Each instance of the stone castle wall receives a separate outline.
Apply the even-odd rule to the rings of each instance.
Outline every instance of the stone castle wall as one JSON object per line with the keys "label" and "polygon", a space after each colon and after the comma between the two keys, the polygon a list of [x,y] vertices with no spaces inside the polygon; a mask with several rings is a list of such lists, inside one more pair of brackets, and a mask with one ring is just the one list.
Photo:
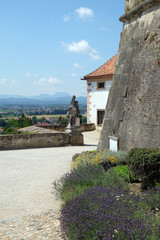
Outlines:
{"label": "stone castle wall", "polygon": [[125,12],[126,12],[130,10],[135,7],[141,3],[145,1],[146,0],[126,0],[125,3]]}
{"label": "stone castle wall", "polygon": [[116,64],[116,68],[111,87],[101,134],[98,149],[102,150],[108,147],[108,136],[114,136],[119,138],[119,149],[128,151],[132,148],[137,147],[155,147],[160,146],[160,0],[147,0],[134,8],[119,19],[124,22],[123,30],[121,37]]}

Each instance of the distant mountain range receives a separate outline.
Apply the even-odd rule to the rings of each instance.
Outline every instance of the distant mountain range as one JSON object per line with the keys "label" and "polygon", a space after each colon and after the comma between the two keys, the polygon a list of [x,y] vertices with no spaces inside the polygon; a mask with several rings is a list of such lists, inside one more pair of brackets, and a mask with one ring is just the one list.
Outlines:
{"label": "distant mountain range", "polygon": [[[69,94],[65,92],[58,92],[53,95],[43,94],[38,95],[40,96],[30,96],[12,95],[0,95],[0,105],[10,104],[13,105],[17,104],[17,105],[21,104],[22,105],[37,105],[56,104],[66,104],[68,105],[70,103],[72,96]],[[76,98],[77,102],[78,100],[79,105],[87,105],[87,97],[83,97],[81,96]]]}

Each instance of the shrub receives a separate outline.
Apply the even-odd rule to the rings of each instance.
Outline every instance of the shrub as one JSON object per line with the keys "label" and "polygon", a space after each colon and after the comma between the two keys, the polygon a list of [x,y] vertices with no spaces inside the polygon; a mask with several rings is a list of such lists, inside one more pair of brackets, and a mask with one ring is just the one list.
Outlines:
{"label": "shrub", "polygon": [[155,185],[155,179],[156,181],[158,180],[159,182],[160,172],[160,149],[158,148],[135,148],[129,151],[127,158],[127,163],[132,173],[137,176],[141,178],[142,182],[142,189],[144,189],[152,187]]}
{"label": "shrub", "polygon": [[113,152],[109,150],[106,150],[102,151],[96,151],[84,152],[80,154],[75,154],[72,159],[73,161],[72,165],[71,166],[72,170],[74,168],[78,168],[78,166],[82,165],[91,164],[95,165],[99,165],[103,166],[104,169],[107,170],[111,167],[121,164],[125,164],[126,152],[121,151],[115,152]]}
{"label": "shrub", "polygon": [[89,165],[85,166],[79,166],[79,168],[75,169],[74,168],[71,172],[67,173],[62,177],[58,180],[53,182],[53,191],[55,195],[63,201],[64,205],[72,199],[77,196],[81,194],[86,190],[95,186],[107,186],[111,184],[116,187],[119,188],[129,189],[129,184],[125,182],[123,178],[119,176],[119,174],[114,171],[106,172],[104,170],[101,166]]}
{"label": "shrub", "polygon": [[150,210],[152,210],[159,211],[160,209],[160,187],[155,187],[142,193],[143,199],[143,203],[146,203]]}
{"label": "shrub", "polygon": [[80,166],[85,166],[89,164],[95,165],[99,165],[102,162],[101,157],[101,152],[98,152],[98,154],[96,154],[93,152],[83,152],[83,153],[78,155],[78,156],[74,161],[71,166],[71,169],[78,168]]}
{"label": "shrub", "polygon": [[64,239],[75,240],[77,239],[82,240],[98,240],[107,239],[126,240],[145,239],[143,240],[151,239],[158,240],[160,236],[160,233],[158,229],[158,224],[154,224],[154,226],[149,214],[140,207],[139,203],[140,197],[133,194],[126,190],[118,189],[112,186],[105,187],[95,187],[85,191],[82,195],[78,196],[68,203],[64,208],[61,213],[60,222],[61,220],[61,227]]}
{"label": "shrub", "polygon": [[109,150],[107,150],[106,154],[107,152],[107,156],[114,156],[114,155],[118,158],[118,162],[117,165],[126,165],[126,160],[127,152],[120,150],[119,150],[116,152]]}
{"label": "shrub", "polygon": [[130,172],[128,166],[124,165],[119,165],[121,166],[117,166],[113,168],[114,171],[118,173],[121,177],[123,177],[126,182],[130,183],[132,180]]}

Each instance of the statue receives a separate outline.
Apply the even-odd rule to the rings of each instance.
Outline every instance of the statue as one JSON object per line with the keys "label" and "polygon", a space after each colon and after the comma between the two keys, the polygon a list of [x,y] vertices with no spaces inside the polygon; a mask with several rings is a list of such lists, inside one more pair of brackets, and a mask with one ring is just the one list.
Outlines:
{"label": "statue", "polygon": [[67,116],[69,122],[67,127],[66,128],[65,133],[69,134],[69,141],[71,145],[83,145],[83,136],[81,132],[80,123],[80,119],[78,118],[79,112],[79,110],[78,101],[75,101],[76,96],[74,94],[70,103],[70,105],[68,109]]}
{"label": "statue", "polygon": [[69,122],[69,126],[74,126],[76,125],[76,121],[79,111],[78,101],[75,101],[76,96],[74,94],[70,103],[70,105],[68,109],[67,116]]}

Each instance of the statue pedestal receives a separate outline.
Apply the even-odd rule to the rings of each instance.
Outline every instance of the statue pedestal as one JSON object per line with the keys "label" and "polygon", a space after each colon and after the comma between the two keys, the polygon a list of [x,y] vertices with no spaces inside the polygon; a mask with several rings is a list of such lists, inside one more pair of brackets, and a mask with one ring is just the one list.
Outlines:
{"label": "statue pedestal", "polygon": [[70,125],[70,124],[66,127],[66,131],[65,132],[69,134],[70,138],[70,144],[73,145],[77,146],[78,145],[83,145],[83,137],[80,127],[75,125]]}

